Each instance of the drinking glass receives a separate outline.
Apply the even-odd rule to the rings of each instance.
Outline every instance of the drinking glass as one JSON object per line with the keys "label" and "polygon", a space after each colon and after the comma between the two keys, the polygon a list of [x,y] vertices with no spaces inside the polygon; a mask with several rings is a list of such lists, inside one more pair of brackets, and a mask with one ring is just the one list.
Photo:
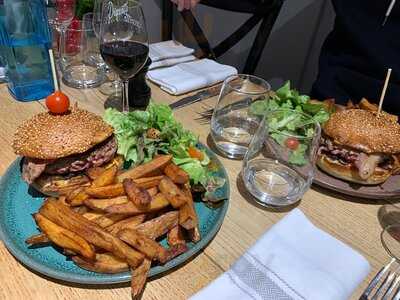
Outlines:
{"label": "drinking glass", "polygon": [[48,7],[49,5],[48,13],[49,23],[55,26],[55,27],[60,33],[64,30],[69,26],[75,15],[75,11],[76,1],[74,0],[48,0]]}
{"label": "drinking glass", "polygon": [[[110,96],[111,100],[116,99],[121,97],[121,84],[116,73],[111,70],[106,64],[105,67],[106,73],[109,80],[102,85],[99,89],[100,92],[105,95]],[[100,29],[102,17],[102,12],[103,2],[108,0],[95,0],[94,2],[93,17],[92,21],[94,30],[97,37],[100,38]]]}
{"label": "drinking glass", "polygon": [[92,24],[78,21],[73,24],[75,25],[67,28],[64,35],[62,35],[61,47],[62,51],[61,56],[62,75],[63,81],[66,85],[76,88],[91,88],[99,86],[104,82],[106,78],[104,70],[101,66],[101,61],[96,59],[94,53],[98,52],[98,40],[93,31]]}
{"label": "drinking glass", "polygon": [[149,53],[148,38],[144,16],[141,4],[137,1],[133,0],[108,0],[103,2],[102,19],[100,29],[100,51],[105,63],[115,71],[120,77],[123,83],[122,104],[122,112],[129,112],[128,91],[128,85],[129,79],[135,76],[142,68],[146,62]]}
{"label": "drinking glass", "polygon": [[245,185],[248,190],[257,200],[259,204],[266,206],[285,206],[290,205],[298,201],[309,188],[314,177],[317,152],[321,131],[319,124],[314,122],[311,117],[307,115],[294,110],[275,110],[267,112],[252,139],[243,161],[242,178]]}
{"label": "drinking glass", "polygon": [[61,45],[62,36],[64,35],[66,30],[71,23],[75,15],[76,0],[48,0],[48,7],[47,11],[49,23],[54,30],[57,31],[53,33],[54,38],[56,39],[58,44],[56,54],[61,57],[60,52],[62,52]]}
{"label": "drinking glass", "polygon": [[248,146],[262,119],[262,116],[251,113],[252,107],[256,101],[263,101],[267,102],[269,96],[270,86],[266,81],[255,76],[242,74],[228,77],[224,82],[215,108],[211,120],[211,136],[216,147],[222,154],[230,158],[242,159],[247,150]]}

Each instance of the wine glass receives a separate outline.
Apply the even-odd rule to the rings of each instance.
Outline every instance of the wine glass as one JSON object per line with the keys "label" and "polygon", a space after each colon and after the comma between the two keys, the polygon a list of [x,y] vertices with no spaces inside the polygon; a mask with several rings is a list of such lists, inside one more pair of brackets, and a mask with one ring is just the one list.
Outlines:
{"label": "wine glass", "polygon": [[[50,25],[54,27],[59,36],[57,39],[59,44],[60,44],[62,37],[65,33],[66,30],[71,23],[75,15],[76,0],[48,0],[48,7],[47,12]],[[60,53],[63,49],[59,49]]]}
{"label": "wine glass", "polygon": [[[111,70],[108,66],[104,64],[105,70],[108,76],[109,81],[103,84],[99,89],[100,92],[105,95],[110,96],[111,99],[116,98],[121,98],[121,83],[119,82],[117,74]],[[100,29],[102,17],[102,9],[104,0],[94,0],[94,6],[93,13],[87,13],[92,15],[92,19],[93,27],[95,33],[98,38],[100,38]]]}
{"label": "wine glass", "polygon": [[128,85],[129,79],[135,76],[142,68],[146,62],[149,54],[148,38],[144,16],[141,4],[137,1],[133,0],[108,0],[103,2],[102,19],[100,29],[100,52],[106,64],[116,72],[123,82],[122,105],[122,112],[129,112],[128,91]]}

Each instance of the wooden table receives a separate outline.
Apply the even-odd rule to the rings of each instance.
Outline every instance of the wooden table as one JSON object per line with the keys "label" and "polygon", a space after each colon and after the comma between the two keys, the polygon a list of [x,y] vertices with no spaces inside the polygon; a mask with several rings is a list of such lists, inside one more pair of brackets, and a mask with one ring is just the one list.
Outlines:
{"label": "wooden table", "polygon": [[[231,194],[229,209],[221,229],[215,238],[202,253],[170,274],[148,282],[143,299],[186,299],[204,287],[226,270],[272,225],[281,219],[288,212],[261,208],[248,201],[249,197],[237,183],[242,162],[220,158],[230,176]],[[377,211],[383,203],[358,199],[349,199],[336,195],[329,195],[325,192],[311,188],[305,195],[298,207],[305,213],[314,224],[359,251],[371,264],[373,270],[352,297],[356,299],[376,271],[390,259],[381,245],[379,237],[381,229],[377,219]],[[6,249],[0,242],[0,299],[14,300],[19,299],[66,299],[71,300],[130,299],[129,285],[97,286],[77,285],[57,281],[32,272],[20,264]],[[25,103],[16,101],[9,95],[6,85],[2,84],[0,88],[0,175],[4,173],[9,164],[17,157],[12,152],[11,143],[14,132],[20,122],[46,109],[42,101]],[[104,96],[96,90],[77,90],[66,88],[64,89],[72,101],[78,101],[79,106],[99,114],[103,111]],[[198,134],[202,142],[206,142],[209,131],[209,125],[202,125],[194,120],[197,112],[202,111],[204,103],[198,103],[176,111],[176,117],[187,128]],[[154,102],[170,103],[178,98],[162,92],[158,87],[151,85]],[[215,98],[204,102],[208,104],[215,104]]]}

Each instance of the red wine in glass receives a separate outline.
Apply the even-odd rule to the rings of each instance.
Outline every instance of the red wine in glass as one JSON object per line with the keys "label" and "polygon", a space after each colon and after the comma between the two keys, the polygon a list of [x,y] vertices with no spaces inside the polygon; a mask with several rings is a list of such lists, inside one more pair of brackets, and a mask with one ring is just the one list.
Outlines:
{"label": "red wine in glass", "polygon": [[146,61],[148,56],[149,50],[148,46],[139,42],[131,41],[114,41],[112,42],[105,43],[100,46],[100,51],[103,58],[106,64],[112,68],[123,80],[128,79],[132,77],[142,68]]}
{"label": "red wine in glass", "polygon": [[122,112],[129,112],[128,95],[128,85],[129,79],[134,77],[144,66],[148,57],[149,52],[147,31],[143,11],[140,3],[136,0],[104,0],[102,4],[101,14],[100,35],[100,52],[106,64],[117,73],[122,80],[124,85],[122,101]]}

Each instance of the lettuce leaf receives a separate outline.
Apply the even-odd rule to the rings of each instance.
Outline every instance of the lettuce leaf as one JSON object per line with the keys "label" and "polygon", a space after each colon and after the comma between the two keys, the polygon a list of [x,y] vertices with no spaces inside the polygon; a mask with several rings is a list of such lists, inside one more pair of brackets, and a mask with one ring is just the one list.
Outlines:
{"label": "lettuce leaf", "polygon": [[[183,128],[181,124],[175,120],[171,109],[168,105],[150,103],[146,111],[133,111],[126,114],[111,108],[107,109],[104,114],[104,120],[114,128],[118,143],[118,153],[124,156],[125,160],[129,161],[132,165],[137,165],[150,160],[157,154],[172,154],[175,163],[181,166],[187,172],[194,183],[206,184],[210,176],[207,170],[207,166],[210,162],[208,156],[204,154],[204,158],[201,162],[197,159],[191,158],[188,152],[189,147],[195,147],[198,142],[198,137],[191,132]],[[156,139],[151,139],[146,136],[146,131],[151,128],[159,130],[159,137]]]}

